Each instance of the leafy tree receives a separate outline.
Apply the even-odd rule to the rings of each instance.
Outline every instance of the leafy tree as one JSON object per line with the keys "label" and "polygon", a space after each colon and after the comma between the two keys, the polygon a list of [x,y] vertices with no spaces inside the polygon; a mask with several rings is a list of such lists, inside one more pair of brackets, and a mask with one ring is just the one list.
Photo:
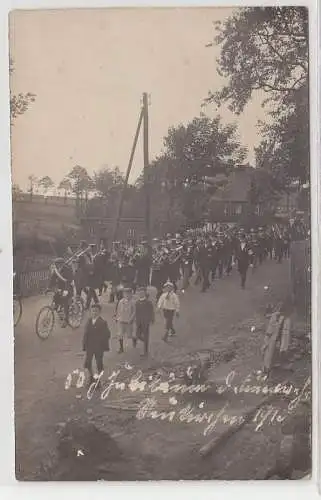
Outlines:
{"label": "leafy tree", "polygon": [[82,166],[76,165],[66,177],[71,183],[71,191],[75,194],[76,198],[76,206],[78,214],[83,208],[83,200],[85,199],[86,204],[87,204],[89,192],[93,190],[93,185],[92,180],[89,175],[86,169]]}
{"label": "leafy tree", "polygon": [[93,183],[95,190],[100,197],[107,201],[109,200],[112,193],[121,189],[124,183],[124,179],[118,167],[111,169],[105,167],[94,173],[93,179]]}
{"label": "leafy tree", "polygon": [[219,44],[221,51],[217,62],[219,74],[228,82],[217,92],[209,94],[207,102],[215,101],[219,106],[225,103],[235,113],[240,114],[257,90],[264,91],[266,97],[262,105],[267,107],[269,118],[266,123],[258,123],[263,140],[256,150],[257,167],[269,170],[274,179],[273,183],[284,190],[291,179],[299,179],[301,183],[309,179],[309,102],[308,79],[308,10],[304,7],[257,7],[237,9],[224,23],[216,23],[217,35],[212,45]]}
{"label": "leafy tree", "polygon": [[280,109],[278,113],[272,113],[273,119],[272,124],[260,123],[260,131],[262,136],[262,140],[255,152],[257,165],[268,170],[273,173],[278,182],[285,187],[294,179],[303,184],[309,180],[309,159],[310,155],[309,146],[309,107],[308,96],[304,88],[293,96],[288,95],[284,102],[284,110]]}
{"label": "leafy tree", "polygon": [[284,190],[283,184],[279,184],[278,179],[269,170],[257,168],[253,170],[249,191],[247,194],[250,212],[253,214],[255,213],[255,207],[259,205],[269,212],[273,212],[274,208],[274,204],[280,196],[280,191]]}
{"label": "leafy tree", "polygon": [[24,94],[22,93],[17,94],[19,95],[11,95],[10,100],[10,111],[11,121],[12,121],[20,115],[24,114],[28,109],[31,103],[34,102],[36,97],[35,95],[29,92]]}
{"label": "leafy tree", "polygon": [[55,184],[54,183],[52,179],[48,176],[44,176],[44,177],[40,179],[38,183],[39,187],[42,187],[45,194],[46,195],[49,190],[54,187]]}
{"label": "leafy tree", "polygon": [[[124,178],[118,167],[112,169],[106,166],[93,174],[93,188],[99,200],[92,200],[90,210],[96,213],[98,209],[104,215],[109,215],[114,212],[119,200],[119,197],[124,185]],[[128,192],[127,188],[126,192]]]}
{"label": "leafy tree", "polygon": [[235,124],[225,125],[221,125],[221,118],[218,116],[213,120],[203,115],[194,119],[187,126],[181,125],[176,128],[170,128],[167,136],[164,140],[165,152],[167,157],[170,161],[170,177],[178,183],[183,183],[188,187],[203,181],[205,176],[212,177],[222,172],[227,173],[234,168],[235,164],[243,162],[247,153],[246,149],[241,147],[240,143],[236,135],[237,127]]}
{"label": "leafy tree", "polygon": [[219,105],[225,102],[234,113],[241,113],[256,90],[263,90],[266,94],[267,100],[279,104],[289,95],[299,91],[303,88],[307,88],[308,80],[308,9],[304,7],[287,7],[259,7],[238,9],[223,23],[216,23],[217,34],[212,45],[219,45],[221,49],[220,55],[217,61],[218,73],[228,80],[220,91],[209,94],[208,101],[214,101]]}
{"label": "leafy tree", "polygon": [[66,178],[64,178],[60,183],[58,186],[58,189],[64,191],[64,201],[66,204],[68,194],[70,193],[72,189],[72,185],[70,179]]}
{"label": "leafy tree", "polygon": [[[26,93],[20,93],[16,95],[10,93],[10,114],[11,124],[13,124],[14,119],[23,114],[27,111],[31,103],[35,101],[36,95],[30,92]],[[12,59],[10,59],[9,66],[9,71],[11,75],[14,71],[14,67]]]}
{"label": "leafy tree", "polygon": [[37,177],[33,174],[32,174],[28,176],[29,183],[29,187],[28,191],[30,194],[30,201],[32,201],[34,192],[37,187],[38,183],[38,181]]}
{"label": "leafy tree", "polygon": [[[236,135],[236,125],[223,126],[219,117],[211,119],[203,115],[185,125],[170,128],[168,134],[164,140],[164,152],[152,165],[150,169],[150,182],[154,201],[157,189],[163,193],[163,199],[167,201],[167,208],[163,210],[167,215],[167,220],[178,219],[179,212],[183,212],[186,220],[190,223],[199,221],[203,218],[209,198],[215,188],[214,183],[209,190],[205,180],[223,173],[227,175],[239,163],[243,163],[246,156],[246,150],[242,148]],[[159,212],[161,205],[153,203],[153,208]]]}

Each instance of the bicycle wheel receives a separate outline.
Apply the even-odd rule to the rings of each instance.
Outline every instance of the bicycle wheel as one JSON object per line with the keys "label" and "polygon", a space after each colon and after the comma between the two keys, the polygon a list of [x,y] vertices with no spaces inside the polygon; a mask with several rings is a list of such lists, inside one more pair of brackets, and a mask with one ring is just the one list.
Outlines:
{"label": "bicycle wheel", "polygon": [[16,327],[20,320],[22,315],[22,305],[21,298],[16,296],[14,296],[13,299],[13,311],[14,327]]}
{"label": "bicycle wheel", "polygon": [[85,302],[83,298],[78,296],[77,296],[72,300],[74,300],[78,303],[81,310],[82,314],[84,314],[85,308]]}
{"label": "bicycle wheel", "polygon": [[47,340],[54,327],[55,318],[54,314],[54,310],[49,306],[44,306],[39,312],[36,321],[36,333],[38,337],[42,340]]}
{"label": "bicycle wheel", "polygon": [[84,313],[83,303],[82,303],[81,299],[73,298],[72,299],[69,308],[68,320],[68,324],[72,329],[76,329],[79,328],[82,322]]}

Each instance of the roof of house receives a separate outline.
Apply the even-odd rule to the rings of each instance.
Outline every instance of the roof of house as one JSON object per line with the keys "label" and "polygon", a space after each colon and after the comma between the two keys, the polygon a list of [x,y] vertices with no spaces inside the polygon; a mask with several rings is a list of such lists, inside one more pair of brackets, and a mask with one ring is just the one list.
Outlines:
{"label": "roof of house", "polygon": [[221,201],[244,202],[248,202],[248,193],[251,185],[251,181],[254,168],[245,166],[247,167],[239,167],[232,171],[228,178],[227,184],[222,188],[218,190],[212,198],[214,200]]}

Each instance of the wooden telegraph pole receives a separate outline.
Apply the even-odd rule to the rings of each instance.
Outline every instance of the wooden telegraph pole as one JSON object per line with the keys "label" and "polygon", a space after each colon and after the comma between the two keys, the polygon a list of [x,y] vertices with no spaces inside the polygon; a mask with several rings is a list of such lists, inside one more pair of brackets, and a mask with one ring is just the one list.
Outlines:
{"label": "wooden telegraph pole", "polygon": [[114,225],[112,241],[116,241],[118,231],[124,202],[125,193],[128,183],[129,176],[131,171],[139,135],[142,123],[143,121],[143,126],[144,134],[143,138],[144,150],[144,183],[145,205],[145,228],[148,245],[151,243],[150,226],[150,205],[149,182],[148,176],[149,158],[149,144],[148,103],[148,98],[147,93],[143,93],[143,105],[141,110],[135,135],[129,161],[124,184],[120,197],[117,214]]}
{"label": "wooden telegraph pole", "polygon": [[121,193],[119,203],[118,210],[115,222],[112,241],[116,241],[117,233],[118,233],[119,225],[122,213],[123,206],[125,194],[134,158],[134,156],[139,136],[139,134],[144,115],[143,108],[140,113],[140,114],[136,131],[131,152],[129,161],[126,174],[124,185]]}
{"label": "wooden telegraph pole", "polygon": [[150,186],[148,169],[149,167],[149,128],[148,105],[148,97],[147,93],[143,93],[143,114],[144,120],[143,124],[144,136],[143,146],[144,150],[144,179],[145,201],[145,227],[147,242],[150,247],[151,243],[151,239],[150,216]]}

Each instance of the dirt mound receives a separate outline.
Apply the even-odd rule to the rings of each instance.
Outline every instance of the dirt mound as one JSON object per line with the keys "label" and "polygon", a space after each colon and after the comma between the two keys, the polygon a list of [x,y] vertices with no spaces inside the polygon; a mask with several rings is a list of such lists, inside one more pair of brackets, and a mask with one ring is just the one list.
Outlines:
{"label": "dirt mound", "polygon": [[41,481],[82,481],[107,480],[111,478],[115,480],[117,476],[117,464],[124,461],[123,455],[114,439],[107,433],[97,428],[94,423],[72,420],[60,424],[57,433],[58,442],[56,448],[51,454],[50,459],[43,463],[38,475],[37,479]]}

